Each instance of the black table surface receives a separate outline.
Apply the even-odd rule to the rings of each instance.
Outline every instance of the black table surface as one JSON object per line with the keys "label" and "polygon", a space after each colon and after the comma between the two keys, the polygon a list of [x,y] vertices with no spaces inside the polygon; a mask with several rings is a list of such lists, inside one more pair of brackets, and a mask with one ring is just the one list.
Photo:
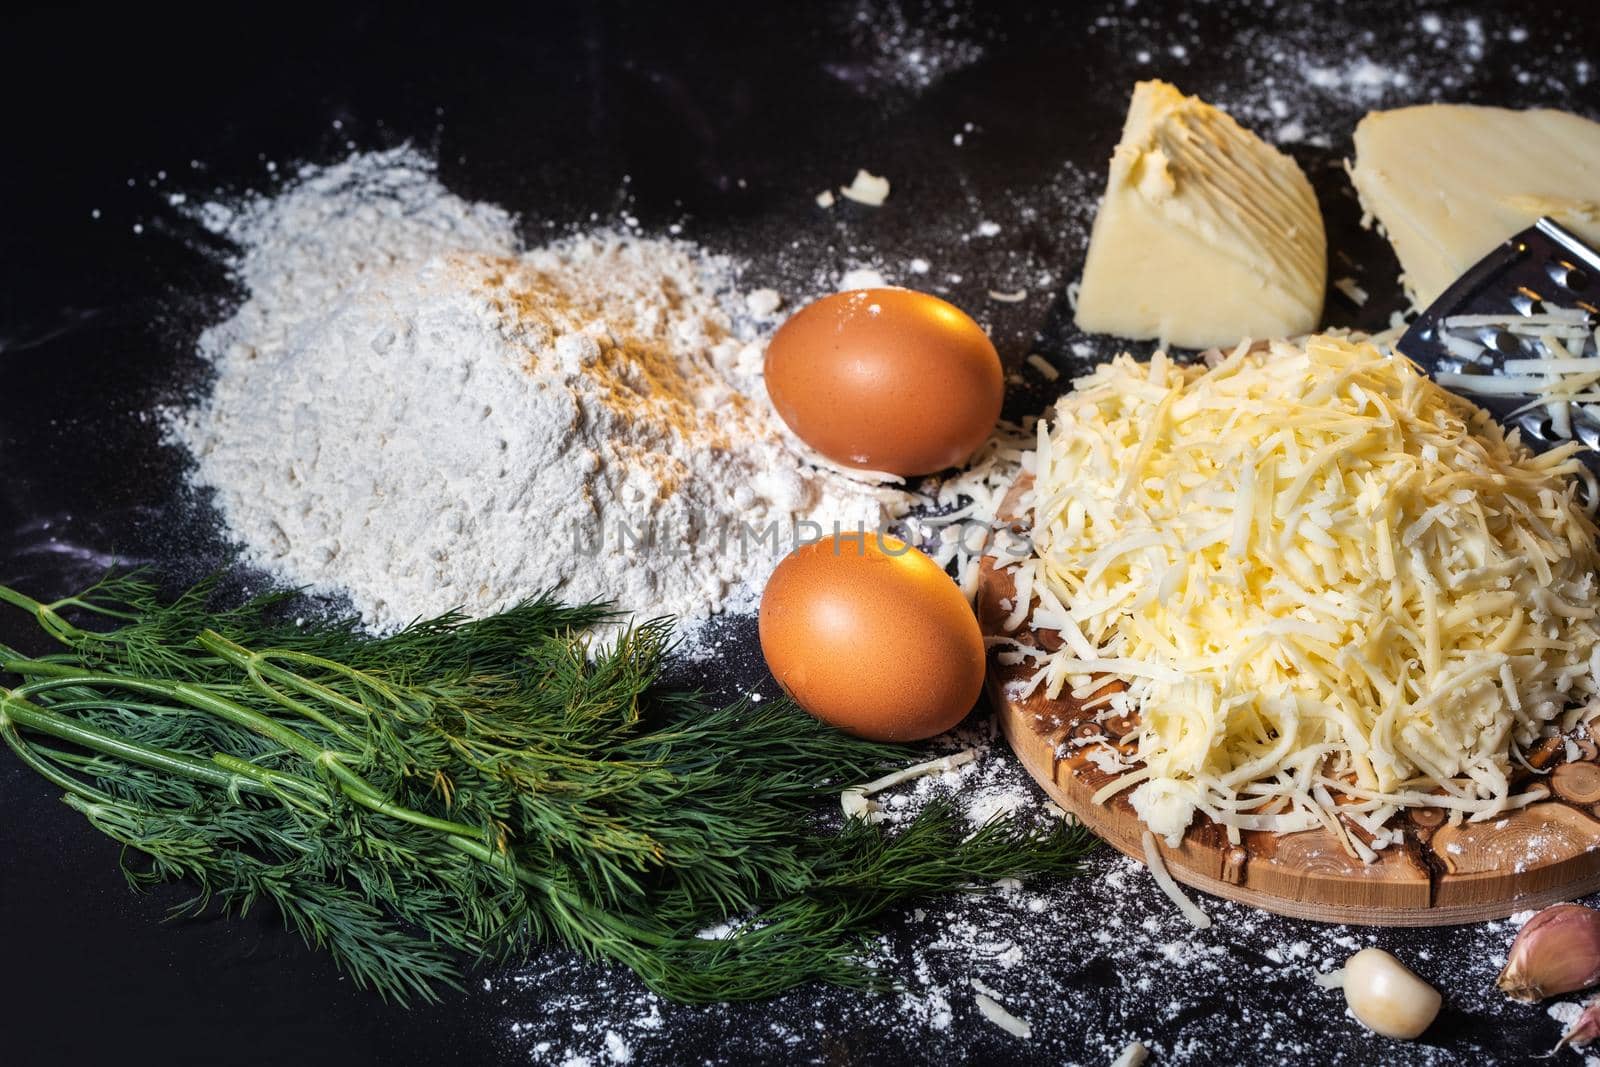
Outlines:
{"label": "black table surface", "polygon": [[[1064,289],[1082,267],[1084,227],[1134,79],[1162,75],[1275,131],[1312,176],[1328,219],[1334,276],[1351,273],[1373,296],[1363,307],[1330,294],[1330,324],[1380,327],[1400,305],[1393,254],[1367,230],[1336,166],[1368,105],[1437,99],[1600,112],[1600,19],[1589,5],[1173,4],[1117,0],[1105,4],[529,5],[509,15],[389,6],[341,10],[219,6],[167,17],[140,5],[9,13],[1,39],[8,150],[0,185],[0,581],[46,594],[66,593],[114,561],[153,563],[180,581],[228,564],[232,552],[148,412],[187,396],[201,378],[194,338],[237,300],[216,246],[173,207],[173,197],[274,189],[294,165],[409,141],[435,157],[452,190],[517,210],[530,233],[630,213],[654,234],[675,223],[711,247],[759,256],[799,235],[840,260],[930,250],[948,268],[940,287],[984,314],[1010,367],[1035,350],[1066,366],[1115,349],[1072,330]],[[558,1062],[563,1050],[507,1039],[505,997],[450,993],[440,1005],[397,1009],[357,990],[267,918],[160,920],[181,891],[134,896],[119,874],[117,852],[7,755],[0,769],[0,1062]],[[1291,1010],[1295,987],[1203,993],[1177,1017],[1147,1019],[1148,1038],[1173,1062],[1282,1060],[1346,1062],[1518,1058],[1555,1032],[1537,1009],[1448,1016],[1425,1046],[1374,1045],[1344,1016]],[[632,1062],[1101,1061],[1103,1020],[1087,1008],[1077,1021],[1086,1036],[1028,1045],[978,1022],[919,1036],[884,1010],[794,1042],[764,1042],[760,1024],[802,1012],[793,999],[731,1016],[681,1015],[658,1035],[631,1038]],[[751,624],[733,621],[719,662],[696,679],[729,691],[765,684]],[[857,165],[890,176],[895,188],[885,209],[818,214],[814,193],[849,180]],[[1009,262],[1049,265],[1049,299],[985,305],[985,283]],[[1010,224],[982,251],[940,221],[955,211],[986,218],[992,204]],[[1307,56],[1332,55],[1352,93],[1306,97]],[[1007,398],[1011,417],[1041,410],[1058,387],[1033,376]],[[1415,930],[1384,935],[1398,951],[1447,951],[1452,934]],[[583,1010],[530,1001],[508,1009],[530,1019]],[[25,624],[1,615],[0,642],[30,645]],[[1376,89],[1350,64],[1366,54],[1382,60]],[[1105,962],[1073,978],[1075,990],[1109,979]],[[572,984],[605,977],[574,966]]]}

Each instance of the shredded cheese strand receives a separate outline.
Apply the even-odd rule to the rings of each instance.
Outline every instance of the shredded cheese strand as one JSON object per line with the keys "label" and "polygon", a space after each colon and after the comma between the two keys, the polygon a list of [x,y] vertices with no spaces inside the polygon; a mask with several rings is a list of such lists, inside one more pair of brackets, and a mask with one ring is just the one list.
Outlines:
{"label": "shredded cheese strand", "polygon": [[1142,837],[1144,855],[1149,869],[1158,886],[1174,903],[1187,920],[1197,929],[1208,929],[1211,925],[1211,919],[1204,911],[1184,894],[1169,872],[1161,855],[1154,835],[1147,830]]}

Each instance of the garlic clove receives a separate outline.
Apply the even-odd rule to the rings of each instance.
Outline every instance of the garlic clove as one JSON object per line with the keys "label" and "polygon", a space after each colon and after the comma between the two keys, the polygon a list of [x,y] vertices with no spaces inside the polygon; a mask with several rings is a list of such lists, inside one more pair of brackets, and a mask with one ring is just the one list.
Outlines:
{"label": "garlic clove", "polygon": [[1544,998],[1587,988],[1600,982],[1600,911],[1567,902],[1544,909],[1531,918],[1517,934],[1497,983],[1510,998],[1531,1003]]}
{"label": "garlic clove", "polygon": [[1342,984],[1348,1006],[1357,1019],[1370,1030],[1387,1037],[1408,1040],[1421,1035],[1438,1015],[1442,1002],[1440,994],[1391,954],[1375,947],[1358,951],[1346,962]]}

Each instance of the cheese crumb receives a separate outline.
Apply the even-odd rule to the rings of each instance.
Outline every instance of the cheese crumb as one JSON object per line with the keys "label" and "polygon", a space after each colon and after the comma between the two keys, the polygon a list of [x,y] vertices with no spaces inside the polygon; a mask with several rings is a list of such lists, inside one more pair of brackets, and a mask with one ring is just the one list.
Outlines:
{"label": "cheese crumb", "polygon": [[775,313],[782,305],[782,297],[776,290],[767,288],[753,290],[746,295],[746,306],[752,315],[762,318],[768,317]]}
{"label": "cheese crumb", "polygon": [[999,1003],[995,991],[976,979],[972,979],[971,984],[976,991],[974,998],[976,1005],[985,1018],[1007,1032],[1024,1040],[1031,1038],[1031,1025],[1025,1020],[1014,1015]]}
{"label": "cheese crumb", "polygon": [[1052,381],[1059,380],[1060,372],[1042,356],[1035,353],[1027,356],[1026,362],[1048,380]]}
{"label": "cheese crumb", "polygon": [[851,269],[842,275],[839,282],[839,291],[862,289],[883,288],[889,284],[881,272],[873,268],[862,267]]}
{"label": "cheese crumb", "polygon": [[1369,294],[1352,278],[1347,276],[1336,279],[1333,284],[1336,289],[1358,307],[1364,306],[1369,298]]}
{"label": "cheese crumb", "polygon": [[1149,1050],[1141,1041],[1131,1041],[1109,1067],[1142,1067],[1149,1057]]}
{"label": "cheese crumb", "polygon": [[876,207],[883,205],[890,193],[890,182],[885,178],[873,175],[863,169],[859,169],[850,185],[840,188],[840,194],[845,198],[864,205]]}

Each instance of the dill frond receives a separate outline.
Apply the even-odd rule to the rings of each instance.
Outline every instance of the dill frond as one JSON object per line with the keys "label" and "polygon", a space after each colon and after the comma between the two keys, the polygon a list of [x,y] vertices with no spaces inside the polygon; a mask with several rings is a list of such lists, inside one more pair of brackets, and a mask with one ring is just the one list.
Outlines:
{"label": "dill frond", "polygon": [[[590,646],[588,632],[616,616],[603,606],[567,606],[539,597],[483,620],[450,613],[381,638],[362,634],[356,619],[288,622],[289,593],[221,606],[211,582],[166,599],[148,576],[128,572],[49,605],[0,586],[0,600],[32,615],[63,651],[34,658],[0,647],[0,670],[18,683],[0,691],[0,738],[97,830],[126,846],[124,868],[134,886],[181,879],[197,888],[187,910],[272,908],[309,944],[326,950],[355,981],[395,1000],[429,999],[458,982],[461,960],[506,961],[553,944],[630,967],[657,993],[691,1003],[764,997],[813,981],[883,989],[887,980],[870,966],[866,941],[880,916],[914,898],[972,888],[1005,876],[1070,876],[1092,842],[1080,829],[1035,830],[1008,817],[972,832],[954,807],[935,803],[895,833],[854,821],[833,834],[818,828],[819,799],[903,761],[903,750],[854,738],[821,725],[786,701],[718,706],[657,684],[672,634],[666,619],[633,627],[604,649]],[[731,919],[741,924],[728,939],[702,939],[695,932]]]}

